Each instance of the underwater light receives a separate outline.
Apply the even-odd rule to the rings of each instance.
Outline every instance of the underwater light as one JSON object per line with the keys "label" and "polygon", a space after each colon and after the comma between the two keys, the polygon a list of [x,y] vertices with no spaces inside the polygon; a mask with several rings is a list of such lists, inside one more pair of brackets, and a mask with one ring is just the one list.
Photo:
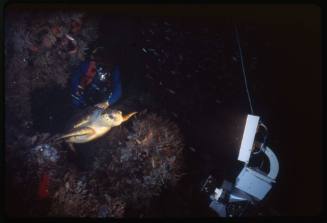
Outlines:
{"label": "underwater light", "polygon": [[248,163],[251,153],[253,147],[254,141],[258,126],[259,122],[259,117],[257,116],[252,115],[248,115],[246,121],[245,130],[244,130],[241,144],[240,151],[238,156],[238,160],[243,162]]}
{"label": "underwater light", "polygon": [[[266,144],[267,134],[261,142],[256,136],[259,130],[259,127],[263,127],[267,133],[268,131],[266,126],[260,122],[260,116],[248,115],[246,121],[238,157],[239,161],[244,162],[244,166],[243,168],[236,178],[234,183],[224,180],[222,186],[219,188],[215,188],[213,192],[210,196],[211,202],[209,206],[212,209],[221,217],[231,217],[244,215],[246,209],[249,208],[248,204],[251,204],[253,208],[266,197],[276,180],[279,170],[279,163],[277,157],[273,152]],[[257,167],[252,167],[248,166],[251,155],[257,155],[260,151],[269,159],[269,173],[266,172]],[[202,188],[209,189],[207,180],[205,184]],[[259,152],[254,152],[253,149],[255,146],[259,148]],[[231,209],[231,206],[236,207]]]}

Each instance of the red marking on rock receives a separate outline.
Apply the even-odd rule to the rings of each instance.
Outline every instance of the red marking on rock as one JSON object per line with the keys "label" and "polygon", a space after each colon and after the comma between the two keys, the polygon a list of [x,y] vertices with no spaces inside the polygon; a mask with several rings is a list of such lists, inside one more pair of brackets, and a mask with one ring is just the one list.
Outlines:
{"label": "red marking on rock", "polygon": [[44,199],[48,197],[49,195],[48,189],[49,183],[49,178],[48,174],[43,174],[40,181],[38,191],[38,198],[40,199]]}

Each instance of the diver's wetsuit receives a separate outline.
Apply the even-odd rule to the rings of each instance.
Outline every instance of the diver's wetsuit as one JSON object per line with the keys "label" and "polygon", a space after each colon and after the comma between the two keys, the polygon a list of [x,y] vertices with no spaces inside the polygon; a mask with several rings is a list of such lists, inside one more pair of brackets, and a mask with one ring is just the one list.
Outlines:
{"label": "diver's wetsuit", "polygon": [[74,107],[83,108],[89,105],[93,105],[108,100],[109,105],[116,103],[121,96],[122,92],[119,66],[118,68],[117,64],[111,72],[104,70],[102,66],[98,64],[93,60],[87,60],[81,64],[73,74],[72,79],[72,100]]}

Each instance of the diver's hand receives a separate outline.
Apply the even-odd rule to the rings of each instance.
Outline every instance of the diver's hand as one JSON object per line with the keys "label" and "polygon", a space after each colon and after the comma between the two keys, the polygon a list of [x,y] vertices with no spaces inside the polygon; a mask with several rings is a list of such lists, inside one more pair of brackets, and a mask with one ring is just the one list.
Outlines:
{"label": "diver's hand", "polygon": [[109,105],[108,101],[104,101],[106,102],[96,104],[95,107],[102,108],[100,109],[105,109],[109,107]]}

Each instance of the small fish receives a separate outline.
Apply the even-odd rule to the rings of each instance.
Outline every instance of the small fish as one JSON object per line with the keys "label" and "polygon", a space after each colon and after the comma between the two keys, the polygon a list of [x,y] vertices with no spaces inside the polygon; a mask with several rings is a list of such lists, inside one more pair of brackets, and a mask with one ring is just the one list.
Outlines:
{"label": "small fish", "polygon": [[155,162],[153,158],[151,158],[152,169],[153,168],[155,168]]}
{"label": "small fish", "polygon": [[171,89],[166,88],[167,91],[172,94],[176,94],[176,92]]}
{"label": "small fish", "polygon": [[217,99],[214,101],[218,104],[221,104],[223,102],[221,100]]}
{"label": "small fish", "polygon": [[155,79],[149,74],[146,74],[145,76],[150,79],[153,80]]}
{"label": "small fish", "polygon": [[66,37],[67,38],[72,41],[75,41],[75,39],[71,36],[67,34],[65,35]]}
{"label": "small fish", "polygon": [[172,24],[169,24],[169,23],[165,21],[164,23],[166,26],[170,26]]}
{"label": "small fish", "polygon": [[197,151],[194,149],[196,148],[191,147],[188,148],[193,152]]}

